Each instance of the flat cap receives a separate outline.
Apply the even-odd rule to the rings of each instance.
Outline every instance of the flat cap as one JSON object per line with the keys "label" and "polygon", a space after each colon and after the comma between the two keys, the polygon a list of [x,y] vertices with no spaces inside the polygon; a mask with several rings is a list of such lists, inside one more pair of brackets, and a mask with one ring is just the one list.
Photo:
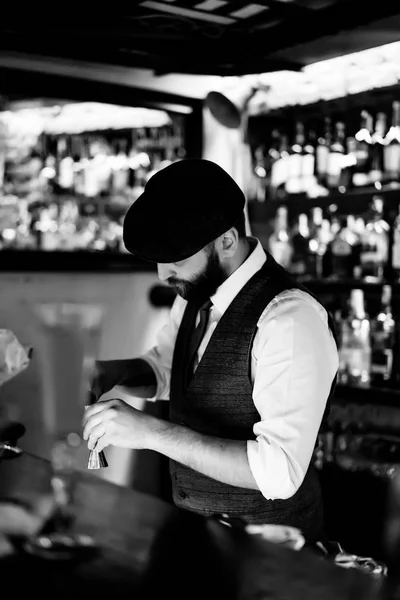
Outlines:
{"label": "flat cap", "polygon": [[142,259],[158,263],[168,263],[177,262],[193,255],[233,226],[238,220],[243,212],[245,204],[245,196],[235,180],[219,165],[206,159],[184,159],[173,163],[154,174],[145,185],[144,191],[126,212],[123,225],[123,241],[128,251]]}

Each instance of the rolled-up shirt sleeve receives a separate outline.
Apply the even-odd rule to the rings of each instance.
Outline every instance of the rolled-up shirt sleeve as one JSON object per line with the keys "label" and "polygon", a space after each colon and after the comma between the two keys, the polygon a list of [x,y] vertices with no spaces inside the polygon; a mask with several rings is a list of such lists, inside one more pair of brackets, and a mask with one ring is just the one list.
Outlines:
{"label": "rolled-up shirt sleeve", "polygon": [[250,469],[262,494],[268,499],[289,498],[298,490],[308,469],[332,383],[338,367],[338,352],[332,334],[327,325],[327,312],[306,293],[289,291],[274,300],[264,312],[258,324],[258,329],[253,347],[252,365],[254,365],[253,378],[253,401],[260,415],[260,421],[255,424],[253,430],[257,440],[248,440],[247,453]]}
{"label": "rolled-up shirt sleeve", "polygon": [[176,296],[170,312],[169,317],[165,325],[157,332],[155,345],[140,357],[149,363],[155,373],[157,381],[157,387],[155,395],[151,398],[145,398],[149,401],[156,400],[169,400],[172,362],[176,338],[186,304],[185,300],[179,296]]}

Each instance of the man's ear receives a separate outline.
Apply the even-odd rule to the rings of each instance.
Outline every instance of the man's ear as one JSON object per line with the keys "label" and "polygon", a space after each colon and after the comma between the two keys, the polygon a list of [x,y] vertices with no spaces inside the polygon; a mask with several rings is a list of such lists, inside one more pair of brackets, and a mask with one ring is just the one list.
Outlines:
{"label": "man's ear", "polygon": [[235,228],[231,228],[222,235],[222,250],[226,253],[232,253],[236,250],[238,241],[238,233]]}

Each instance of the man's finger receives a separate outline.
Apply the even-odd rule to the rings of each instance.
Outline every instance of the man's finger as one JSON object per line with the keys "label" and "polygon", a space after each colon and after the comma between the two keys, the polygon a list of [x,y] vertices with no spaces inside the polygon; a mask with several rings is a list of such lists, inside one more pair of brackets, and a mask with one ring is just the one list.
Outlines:
{"label": "man's finger", "polygon": [[95,452],[101,452],[105,448],[110,445],[109,439],[107,434],[104,435],[98,439],[95,450],[97,451]]}
{"label": "man's finger", "polygon": [[95,449],[98,450],[97,445],[100,438],[105,435],[106,431],[105,424],[102,422],[93,428],[89,435],[88,439],[88,443],[87,445],[90,451],[91,450]]}
{"label": "man's finger", "polygon": [[117,399],[107,400],[101,400],[90,406],[85,407],[85,411],[83,415],[82,422],[82,426],[84,427],[89,419],[94,415],[102,412],[112,406],[117,402]]}
{"label": "man's finger", "polygon": [[97,413],[90,415],[87,419],[83,429],[83,438],[84,440],[88,439],[93,429],[102,423],[112,420],[115,416],[115,410],[112,410],[113,404],[108,404],[103,410],[97,411]]}

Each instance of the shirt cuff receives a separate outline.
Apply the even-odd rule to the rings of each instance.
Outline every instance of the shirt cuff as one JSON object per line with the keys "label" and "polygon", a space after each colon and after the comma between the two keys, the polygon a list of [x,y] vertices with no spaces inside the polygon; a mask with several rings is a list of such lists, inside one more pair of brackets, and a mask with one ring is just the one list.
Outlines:
{"label": "shirt cuff", "polygon": [[165,400],[169,400],[169,387],[170,389],[169,381],[166,374],[159,368],[157,361],[153,360],[151,356],[147,355],[142,355],[140,358],[149,364],[152,368],[155,374],[156,378],[156,390],[154,396],[146,398],[147,401]]}

